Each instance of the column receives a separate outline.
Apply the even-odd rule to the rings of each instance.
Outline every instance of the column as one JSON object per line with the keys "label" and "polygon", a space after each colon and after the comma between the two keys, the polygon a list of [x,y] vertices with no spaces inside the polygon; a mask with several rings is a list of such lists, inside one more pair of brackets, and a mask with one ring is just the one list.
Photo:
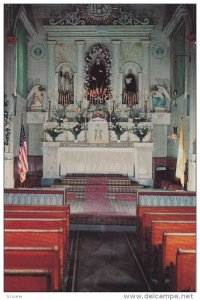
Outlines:
{"label": "column", "polygon": [[80,101],[84,100],[83,99],[84,89],[84,84],[83,67],[83,52],[85,41],[81,40],[77,41],[76,40],[77,50],[77,83],[75,91],[75,100]]}
{"label": "column", "polygon": [[112,91],[113,96],[113,100],[117,103],[120,101],[121,103],[120,95],[119,86],[120,88],[119,79],[119,67],[120,51],[120,47],[121,41],[117,40],[113,40],[112,42],[113,48],[113,66],[112,81],[112,85],[113,93]]}
{"label": "column", "polygon": [[14,119],[14,100],[13,95],[17,96],[16,95],[16,58],[15,60],[16,54],[16,40],[13,39],[13,42],[5,42],[5,46],[4,50],[6,55],[5,56],[4,68],[5,80],[4,79],[5,86],[5,90],[4,90],[7,97],[8,103],[8,107],[7,109],[10,114],[11,112],[10,128],[11,130],[10,139],[8,143],[7,152],[4,153],[4,187],[7,188],[14,188],[14,155],[13,151],[14,143],[13,144],[14,136],[14,129],[13,125]]}
{"label": "column", "polygon": [[135,180],[139,182],[141,184],[143,184],[151,186],[153,185],[152,170],[152,156],[154,144],[152,143],[147,143],[144,142],[140,143],[134,143],[135,155],[134,154],[135,162]]}
{"label": "column", "polygon": [[196,43],[191,43],[191,57],[190,70],[190,74],[189,78],[190,78],[189,84],[190,104],[189,126],[189,145],[188,166],[188,177],[187,190],[190,191],[196,191]]}
{"label": "column", "polygon": [[142,108],[144,107],[144,102],[145,91],[147,91],[147,97],[149,97],[149,90],[150,82],[149,65],[149,47],[150,41],[141,41],[143,48],[143,86],[142,97],[140,99],[139,107]]}
{"label": "column", "polygon": [[56,41],[47,41],[48,45],[48,96],[51,101],[51,107],[57,107],[57,100],[58,96],[57,91],[55,91],[55,54],[55,49]]}

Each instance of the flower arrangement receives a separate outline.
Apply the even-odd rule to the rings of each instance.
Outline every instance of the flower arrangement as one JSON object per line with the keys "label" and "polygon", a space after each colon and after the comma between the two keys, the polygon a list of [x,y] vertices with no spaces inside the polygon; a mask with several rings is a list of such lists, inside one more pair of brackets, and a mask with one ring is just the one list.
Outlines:
{"label": "flower arrangement", "polygon": [[83,124],[77,123],[74,127],[70,128],[67,129],[74,135],[75,139],[76,141],[77,139],[77,138],[81,131],[83,131],[85,128],[86,127],[81,125]]}
{"label": "flower arrangement", "polygon": [[62,130],[58,128],[49,128],[45,130],[46,134],[47,132],[53,140],[54,143],[55,141],[57,136],[61,134],[62,132],[63,134],[63,130]]}
{"label": "flower arrangement", "polygon": [[126,130],[127,132],[127,129],[122,127],[118,122],[117,124],[113,125],[112,129],[115,133],[117,136],[117,137],[119,141],[121,136]]}
{"label": "flower arrangement", "polygon": [[131,130],[133,134],[137,135],[137,137],[139,137],[140,141],[141,143],[143,139],[147,134],[150,130],[151,129],[147,126],[142,127],[138,127],[137,125]]}
{"label": "flower arrangement", "polygon": [[57,122],[59,125],[60,127],[63,122],[65,117],[66,117],[65,112],[64,110],[63,110],[56,110],[53,115],[52,120],[53,121],[57,121]]}
{"label": "flower arrangement", "polygon": [[87,120],[87,111],[82,110],[80,109],[77,113],[75,117],[75,121],[79,124],[84,124]]}

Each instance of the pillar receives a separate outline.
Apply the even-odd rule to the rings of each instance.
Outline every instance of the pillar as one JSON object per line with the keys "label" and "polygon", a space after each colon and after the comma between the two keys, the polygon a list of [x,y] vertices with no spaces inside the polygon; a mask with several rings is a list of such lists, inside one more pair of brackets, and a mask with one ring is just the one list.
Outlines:
{"label": "pillar", "polygon": [[48,45],[48,97],[51,101],[51,107],[57,107],[57,101],[58,95],[56,90],[55,92],[55,51],[56,41],[47,41]]}
{"label": "pillar", "polygon": [[141,41],[143,49],[143,86],[142,97],[140,99],[139,107],[142,108],[144,108],[144,104],[145,90],[146,92],[147,97],[149,97],[149,90],[150,82],[150,78],[149,57],[149,47],[150,41],[146,40],[148,41]]}
{"label": "pillar", "polygon": [[188,177],[187,190],[190,191],[196,191],[196,43],[191,43],[191,57],[190,70],[190,74],[189,78],[190,78],[189,84],[190,104],[189,126],[189,145],[188,166]]}
{"label": "pillar", "polygon": [[8,141],[8,146],[5,147],[4,159],[4,187],[7,188],[13,188],[14,186],[14,130],[14,100],[13,95],[17,96],[16,95],[16,41],[14,38],[11,42],[6,41],[5,43],[5,47],[4,49],[5,53],[4,72],[4,77],[5,75],[4,81],[5,87],[4,92],[7,98],[8,104],[7,110],[11,115],[10,121],[10,125],[9,127],[11,131],[10,138],[9,143]]}
{"label": "pillar", "polygon": [[77,41],[76,40],[77,50],[77,83],[75,91],[75,100],[78,101],[78,102],[83,100],[84,90],[84,84],[83,67],[84,69],[83,60],[83,52],[85,41],[81,40]]}
{"label": "pillar", "polygon": [[112,42],[113,48],[113,65],[112,82],[113,82],[112,86],[113,92],[112,91],[113,97],[113,101],[114,99],[115,103],[119,103],[119,101],[121,102],[120,96],[120,92],[119,88],[120,86],[119,81],[120,79],[119,74],[120,72],[119,67],[120,51],[120,47],[121,41],[117,40],[113,40]]}

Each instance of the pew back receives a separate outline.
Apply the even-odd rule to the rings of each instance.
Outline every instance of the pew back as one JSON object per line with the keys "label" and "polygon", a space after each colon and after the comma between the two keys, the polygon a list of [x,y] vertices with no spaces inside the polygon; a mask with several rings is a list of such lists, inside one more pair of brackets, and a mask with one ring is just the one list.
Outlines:
{"label": "pew back", "polygon": [[196,231],[196,222],[194,221],[161,221],[163,220],[155,221],[153,219],[152,223],[151,242],[152,247],[154,247],[162,244],[163,233],[166,232],[176,232],[195,233]]}
{"label": "pew back", "polygon": [[67,264],[68,244],[68,238],[67,225],[66,218],[56,219],[45,219],[25,218],[5,218],[4,221],[4,228],[7,229],[49,229],[58,229],[62,228],[63,232],[63,243],[65,251],[64,252],[64,266],[68,265]]}
{"label": "pew back", "polygon": [[53,276],[52,271],[45,269],[39,269],[33,268],[35,269],[23,269],[25,270],[17,269],[4,269],[4,292],[54,292],[52,284],[53,282]]}
{"label": "pew back", "polygon": [[[61,291],[62,285],[60,276],[59,271],[60,262],[59,258],[58,247],[4,247],[4,268],[8,270],[21,270],[19,271],[25,270],[42,269],[46,269],[52,273],[52,281],[51,286],[53,291]],[[6,287],[6,282],[5,285]]]}
{"label": "pew back", "polygon": [[176,290],[177,292],[190,291],[195,292],[196,290],[196,250],[187,250],[179,249],[177,250],[176,263]]}
{"label": "pew back", "polygon": [[191,249],[195,250],[196,248],[196,235],[195,233],[177,232],[171,233],[173,232],[164,232],[163,237],[162,251],[163,255],[163,260],[162,258],[163,264],[163,270],[172,263],[175,265],[176,263],[176,257],[177,249],[180,248],[183,250]]}
{"label": "pew back", "polygon": [[65,273],[64,264],[64,257],[65,257],[64,253],[63,230],[62,228],[58,229],[53,229],[49,230],[41,229],[5,229],[4,232],[4,245],[7,247],[53,247],[58,246],[59,257],[60,261],[60,274],[61,280],[64,284],[64,277]]}

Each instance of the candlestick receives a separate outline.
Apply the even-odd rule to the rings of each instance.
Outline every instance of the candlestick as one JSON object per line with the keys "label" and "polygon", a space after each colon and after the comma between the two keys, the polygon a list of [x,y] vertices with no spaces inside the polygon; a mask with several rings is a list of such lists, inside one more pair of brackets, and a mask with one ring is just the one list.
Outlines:
{"label": "candlestick", "polygon": [[115,100],[113,100],[113,112],[115,112]]}
{"label": "candlestick", "polygon": [[49,98],[48,103],[48,121],[50,121],[51,109],[51,101]]}
{"label": "candlestick", "polygon": [[147,118],[147,100],[144,101],[144,106],[145,118]]}

